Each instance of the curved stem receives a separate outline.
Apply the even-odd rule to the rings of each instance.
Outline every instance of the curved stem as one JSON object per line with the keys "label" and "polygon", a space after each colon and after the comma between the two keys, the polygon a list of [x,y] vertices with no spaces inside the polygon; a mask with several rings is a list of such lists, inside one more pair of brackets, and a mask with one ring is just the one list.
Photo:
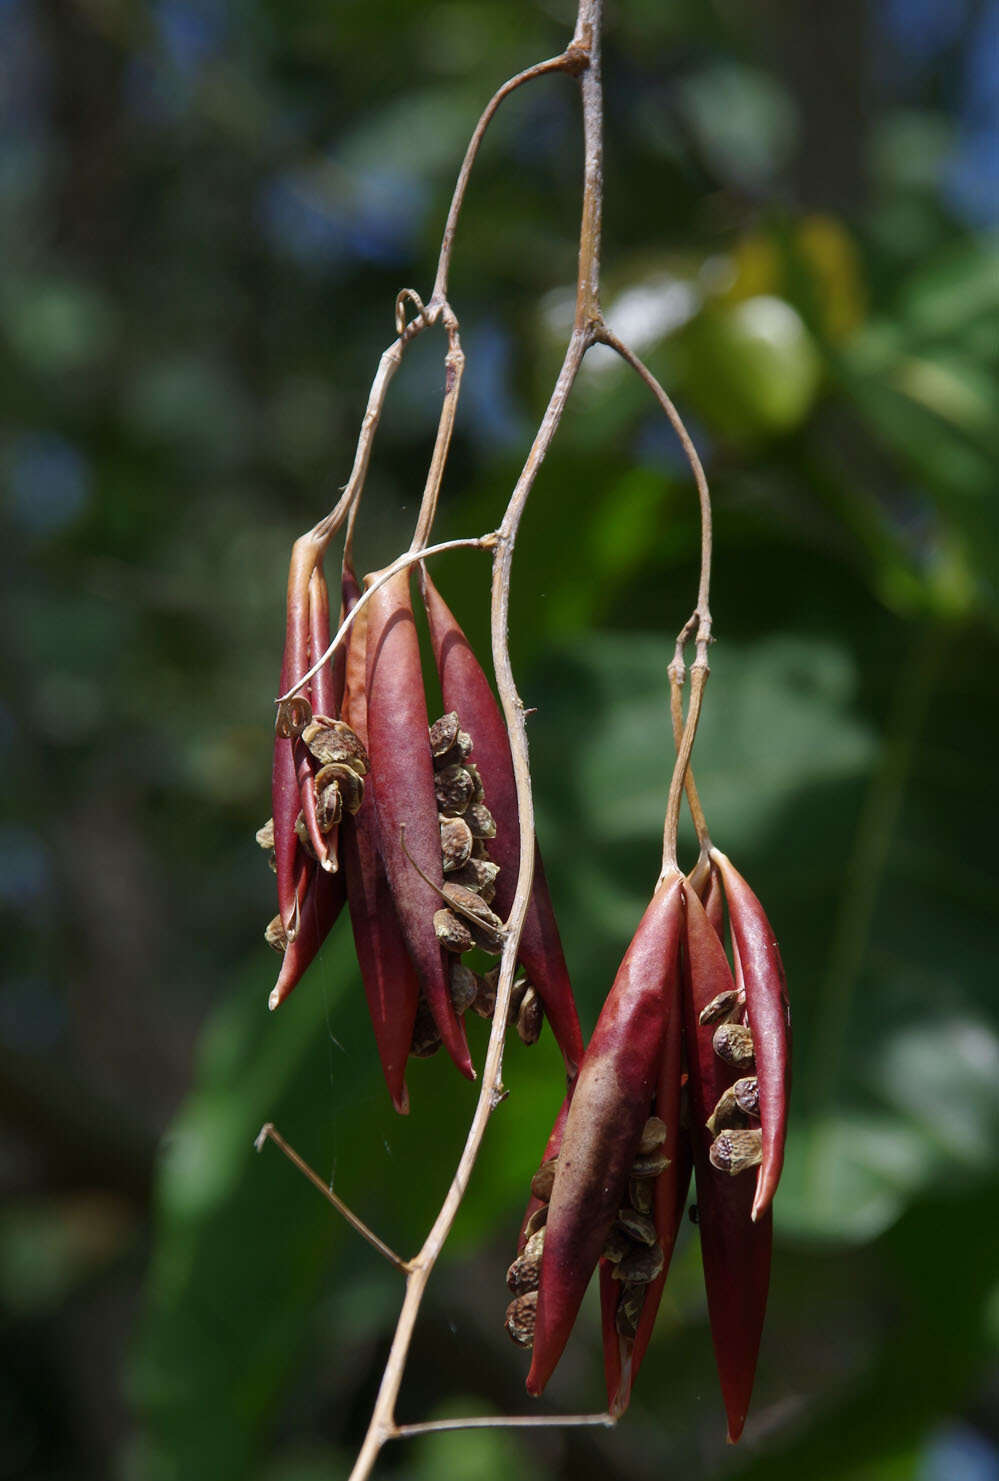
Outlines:
{"label": "curved stem", "polygon": [[[701,860],[705,860],[708,856],[712,845],[707,823],[693,775],[692,767],[688,764],[685,777],[685,787],[688,803],[698,842]],[[671,721],[675,746],[679,752],[684,726],[682,695],[683,675],[678,670],[675,661],[669,667]]]}

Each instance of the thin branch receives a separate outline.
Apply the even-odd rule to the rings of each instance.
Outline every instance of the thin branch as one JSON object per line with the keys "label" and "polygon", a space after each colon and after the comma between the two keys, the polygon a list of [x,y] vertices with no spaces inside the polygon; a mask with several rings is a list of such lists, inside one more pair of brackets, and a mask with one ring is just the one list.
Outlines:
{"label": "thin branch", "polygon": [[[685,776],[685,788],[691,816],[695,828],[701,858],[706,860],[711,848],[711,840],[707,823],[694,778],[692,767],[688,764]],[[675,663],[669,664],[670,699],[671,719],[675,745],[678,752],[682,741],[684,722],[682,695],[683,674],[679,672]]]}
{"label": "thin branch", "polygon": [[354,1230],[385,1258],[403,1273],[408,1273],[410,1266],[377,1236],[334,1192],[281,1135],[270,1121],[262,1126],[255,1140],[254,1146],[258,1152],[262,1150],[266,1141],[271,1140],[304,1176],[312,1183]]}
{"label": "thin branch", "polygon": [[427,544],[435,517],[439,493],[450,448],[465,362],[464,354],[461,348],[457,318],[446,304],[442,312],[448,339],[448,349],[445,358],[445,387],[435,444],[422,498],[416,527],[410,549],[418,552]]}
{"label": "thin branch", "polygon": [[474,1429],[507,1428],[530,1429],[552,1427],[593,1427],[614,1428],[617,1422],[615,1417],[606,1412],[598,1414],[578,1415],[556,1415],[478,1416],[437,1420],[396,1426],[393,1431],[392,1438],[409,1438],[431,1433]]}

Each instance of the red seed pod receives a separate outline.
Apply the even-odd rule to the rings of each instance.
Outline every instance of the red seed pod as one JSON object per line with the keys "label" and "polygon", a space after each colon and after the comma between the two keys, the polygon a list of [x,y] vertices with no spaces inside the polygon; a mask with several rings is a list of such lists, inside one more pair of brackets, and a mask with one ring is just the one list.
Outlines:
{"label": "red seed pod", "polygon": [[752,1392],[768,1293],[772,1242],[772,1220],[769,1212],[753,1223],[753,1180],[745,1175],[732,1176],[711,1166],[709,1152],[713,1137],[705,1125],[721,1096],[741,1074],[714,1053],[712,1024],[698,1022],[702,1010],[722,993],[734,990],[733,976],[720,938],[694,891],[686,886],[687,922],[683,969],[683,990],[690,1130],[694,1161],[704,1277],[713,1343],[728,1423],[728,1440],[734,1444],[742,1432]]}
{"label": "red seed pod", "polygon": [[[495,820],[496,834],[488,842],[489,858],[499,866],[493,908],[506,920],[512,907],[519,869],[520,849],[516,787],[506,727],[492,688],[464,633],[428,575],[423,589],[433,648],[441,684],[445,711],[457,711],[462,728],[473,738],[472,760],[481,774],[486,803]],[[543,1004],[545,1014],[563,1054],[569,1079],[573,1079],[583,1054],[580,1025],[540,855],[536,845],[533,887],[517,955]]]}
{"label": "red seed pod", "polygon": [[670,1162],[654,1181],[652,1217],[665,1260],[660,1274],[647,1286],[635,1337],[629,1337],[619,1332],[616,1317],[623,1284],[613,1276],[613,1266],[606,1260],[601,1260],[600,1271],[603,1347],[609,1411],[616,1416],[623,1414],[629,1402],[631,1390],[652,1334],[684,1209],[692,1168],[689,1131],[681,1122],[681,1103],[684,1078],[681,987],[678,973],[667,984],[669,1017],[657,1077],[654,1112],[667,1126],[663,1151]]}
{"label": "red seed pod", "polygon": [[569,1110],[550,1203],[542,1261],[532,1364],[527,1380],[528,1393],[540,1395],[560,1357],[619,1206],[657,1084],[683,920],[681,881],[676,875],[659,884],[618,971],[583,1060]]}
{"label": "red seed pod", "polygon": [[736,970],[736,984],[745,991],[747,1016],[752,1031],[758,1081],[762,1138],[762,1159],[757,1178],[751,1217],[758,1221],[769,1208],[778,1184],[783,1163],[790,1080],[790,1011],[783,968],[774,933],[757,897],[726,856],[713,848],[711,857],[721,874],[728,909]]}
{"label": "red seed pod", "polygon": [[[419,983],[404,942],[377,847],[376,776],[369,773],[361,806],[355,816],[346,816],[341,825],[344,868],[354,940],[381,1064],[395,1108],[404,1115],[409,1111],[409,1099],[404,1077],[418,1005]],[[366,747],[368,739],[366,695],[366,656],[367,610],[363,608],[350,631],[344,678],[343,717]],[[344,612],[352,609],[359,593],[352,571],[344,571]]]}
{"label": "red seed pod", "polygon": [[[418,640],[411,604],[408,571],[401,571],[375,591],[368,604],[366,688],[369,755],[376,788],[379,847],[403,936],[440,1036],[459,1069],[470,1079],[475,1077],[463,1028],[451,1001],[445,955],[434,931],[433,918],[441,903],[434,887],[443,888],[440,832]],[[428,884],[413,865],[413,860],[432,883]]]}
{"label": "red seed pod", "polygon": [[345,888],[342,873],[332,874],[320,869],[314,869],[305,890],[300,912],[299,930],[285,951],[277,982],[269,997],[268,1006],[273,1011],[288,997],[314,959],[342,909],[345,898]]}

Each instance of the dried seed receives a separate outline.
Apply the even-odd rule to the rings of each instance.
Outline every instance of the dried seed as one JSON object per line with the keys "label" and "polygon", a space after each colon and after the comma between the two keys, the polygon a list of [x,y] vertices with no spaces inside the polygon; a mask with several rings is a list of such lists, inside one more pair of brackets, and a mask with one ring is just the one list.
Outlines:
{"label": "dried seed", "polygon": [[523,1252],[524,1259],[540,1262],[544,1246],[546,1232],[545,1227],[539,1227],[526,1241]]}
{"label": "dried seed", "polygon": [[489,856],[487,840],[474,838],[470,858],[480,860],[488,860]]}
{"label": "dried seed", "polygon": [[557,1162],[557,1156],[544,1161],[531,1180],[531,1194],[546,1203],[550,1200],[551,1196]]}
{"label": "dried seed", "polygon": [[420,1058],[429,1058],[440,1049],[442,1041],[426,1002],[421,998],[414,1023],[410,1052],[412,1056]]}
{"label": "dried seed", "polygon": [[454,746],[460,729],[457,712],[450,712],[436,720],[429,728],[429,739],[432,756],[436,759],[442,757]]}
{"label": "dried seed", "polygon": [[[521,1005],[527,992],[528,985],[526,977],[517,977],[513,983],[511,989],[510,1005],[507,1018],[508,1027],[516,1022]],[[497,985],[499,976],[499,969],[495,969]]]}
{"label": "dried seed", "polygon": [[619,1333],[626,1337],[633,1337],[636,1333],[645,1299],[646,1285],[628,1282],[623,1288],[615,1316],[615,1324]]}
{"label": "dried seed", "polygon": [[475,892],[449,881],[444,884],[442,893],[454,912],[461,916],[469,926],[474,944],[490,954],[497,955],[501,952],[503,943],[503,922]]}
{"label": "dried seed", "polygon": [[314,757],[323,765],[340,763],[348,766],[361,775],[366,775],[369,769],[369,760],[363,744],[350,726],[339,720],[330,720],[323,717],[309,722],[302,730],[302,739]]}
{"label": "dried seed", "polygon": [[344,808],[351,814],[356,814],[363,800],[365,788],[364,779],[354,768],[343,763],[334,763],[322,767],[316,776],[315,781],[317,792],[336,782],[341,794]]}
{"label": "dried seed", "polygon": [[484,1019],[491,1020],[495,1009],[498,969],[485,974],[480,977],[478,990],[476,998],[472,1006],[475,1013]]}
{"label": "dried seed", "polygon": [[616,1264],[635,1249],[635,1245],[621,1229],[612,1227],[608,1233],[602,1251],[602,1257],[612,1263]]}
{"label": "dried seed", "polygon": [[459,765],[450,765],[435,773],[434,783],[439,813],[448,816],[462,815],[472,801],[474,787],[472,777],[466,769]]}
{"label": "dried seed", "polygon": [[505,1329],[513,1341],[521,1347],[530,1348],[533,1344],[538,1296],[537,1291],[531,1291],[515,1298],[507,1308],[505,1320]]}
{"label": "dried seed", "polygon": [[537,1043],[542,1030],[544,1019],[543,1007],[541,1001],[533,987],[528,986],[522,1000],[516,1019],[517,1031],[522,1042],[527,1046]]}
{"label": "dried seed", "polygon": [[506,1277],[507,1286],[516,1297],[538,1289],[540,1268],[537,1262],[527,1260],[524,1256],[518,1256],[509,1267]]}
{"label": "dried seed", "polygon": [[449,952],[459,955],[471,949],[473,939],[469,926],[449,909],[442,909],[434,912],[433,921],[435,933],[442,946]]}
{"label": "dried seed", "polygon": [[745,1002],[745,994],[733,988],[722,992],[713,999],[702,1009],[698,1019],[699,1024],[703,1026],[720,1022],[727,1019],[742,1008]]}
{"label": "dried seed", "polygon": [[548,1203],[542,1203],[529,1217],[524,1228],[525,1239],[529,1239],[532,1235],[545,1227],[548,1215]]}
{"label": "dried seed", "polygon": [[288,945],[288,937],[281,916],[277,915],[267,925],[264,934],[267,944],[280,954],[284,953]]}
{"label": "dried seed", "polygon": [[477,974],[457,960],[450,965],[450,994],[456,1013],[462,1015],[474,1003],[479,987],[479,979]]}
{"label": "dried seed", "polygon": [[631,1178],[628,1187],[629,1200],[633,1208],[642,1213],[649,1213],[653,1207],[654,1191],[652,1181]]}
{"label": "dried seed", "polygon": [[458,869],[449,872],[450,878],[456,883],[476,892],[487,904],[491,903],[495,893],[495,880],[499,872],[499,866],[489,860],[470,858],[467,862]]}
{"label": "dried seed", "polygon": [[481,777],[477,766],[470,762],[465,762],[465,768],[472,781],[473,789],[471,799],[472,803],[481,803],[484,798],[484,789]]}
{"label": "dried seed", "polygon": [[617,1226],[624,1230],[630,1238],[641,1244],[651,1246],[656,1242],[656,1233],[655,1226],[651,1218],[633,1209],[623,1208],[618,1211],[616,1222]]}
{"label": "dried seed", "polygon": [[275,846],[274,829],[274,822],[273,818],[269,818],[267,822],[256,832],[255,839],[259,847],[266,851],[273,852]]}
{"label": "dried seed", "polygon": [[441,820],[441,844],[444,874],[451,873],[466,863],[471,855],[473,842],[472,835],[467,823],[462,818],[446,818]]}
{"label": "dried seed", "polygon": [[316,817],[318,826],[321,832],[326,833],[341,821],[343,810],[343,801],[339,785],[336,781],[321,790],[317,788],[316,809]]}
{"label": "dried seed", "polygon": [[736,1100],[745,1115],[758,1118],[760,1113],[759,1104],[759,1084],[756,1076],[749,1076],[737,1080],[732,1087]]}
{"label": "dried seed", "polygon": [[629,1177],[638,1180],[656,1178],[669,1164],[669,1159],[662,1150],[636,1157],[632,1164]]}
{"label": "dried seed", "polygon": [[665,1142],[667,1129],[663,1120],[656,1116],[651,1116],[645,1123],[637,1150],[639,1155],[646,1155],[655,1151]]}
{"label": "dried seed", "polygon": [[714,1141],[709,1151],[709,1159],[716,1169],[734,1176],[741,1172],[758,1165],[762,1159],[762,1131],[757,1129],[723,1131]]}
{"label": "dried seed", "polygon": [[275,726],[276,734],[283,739],[296,739],[312,720],[312,710],[309,701],[303,696],[295,695],[278,705]]}
{"label": "dried seed", "polygon": [[313,860],[317,858],[308,830],[303,813],[299,812],[294,825],[294,830],[299,842],[306,853]]}
{"label": "dried seed", "polygon": [[729,1087],[723,1092],[706,1123],[707,1128],[714,1137],[723,1129],[741,1128],[746,1125],[747,1119],[738,1101],[733,1087]]}
{"label": "dried seed", "polygon": [[496,824],[490,811],[481,803],[471,803],[464,815],[473,836],[476,840],[487,840],[496,836]]}
{"label": "dried seed", "polygon": [[614,1278],[619,1280],[646,1284],[654,1280],[661,1273],[664,1262],[664,1254],[661,1246],[657,1243],[649,1247],[635,1248],[616,1265],[613,1272]]}
{"label": "dried seed", "polygon": [[752,1064],[754,1056],[753,1034],[748,1026],[736,1023],[722,1023],[715,1031],[712,1042],[715,1053],[726,1063],[736,1068],[743,1068]]}

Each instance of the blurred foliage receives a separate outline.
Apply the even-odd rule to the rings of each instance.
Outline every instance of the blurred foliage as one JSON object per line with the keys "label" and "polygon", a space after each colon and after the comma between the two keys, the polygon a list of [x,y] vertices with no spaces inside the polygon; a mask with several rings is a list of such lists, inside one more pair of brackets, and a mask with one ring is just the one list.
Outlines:
{"label": "blurred foliage", "polygon": [[[401,285],[428,290],[455,171],[478,111],[503,77],[565,45],[575,7],[566,2],[325,3],[8,0],[0,8],[0,368],[3,385],[0,903],[6,951],[0,998],[0,1324],[0,1477],[304,1481],[346,1475],[369,1412],[398,1306],[399,1284],[270,1145],[254,1155],[253,1136],[269,1118],[393,1247],[415,1249],[447,1185],[475,1095],[440,1059],[413,1066],[409,1121],[388,1110],[344,922],[291,1002],[269,1017],[270,958],[259,940],[273,885],[252,838],[268,807],[270,700],[278,666],[286,555],[347,479],[359,420]],[[999,1266],[995,1258],[999,1064],[993,919],[999,515],[993,477],[999,450],[996,4],[959,0],[744,7],[623,0],[608,14],[605,302],[609,322],[649,360],[688,419],[715,491],[717,644],[695,766],[714,835],[765,899],[785,951],[796,1017],[795,1112],[757,1396],[743,1446],[726,1453],[694,1238],[684,1234],[633,1411],[617,1431],[441,1435],[386,1450],[381,1469],[401,1477],[814,1477],[818,1481],[994,1481],[999,1472]],[[669,429],[619,361],[592,355],[527,510],[515,566],[511,647],[531,726],[540,833],[587,1031],[655,878],[669,754],[664,668],[693,598],[699,537],[692,486]],[[571,315],[581,153],[574,87],[558,77],[510,98],[483,145],[458,235],[451,287],[469,362],[439,523],[442,538],[496,523],[548,394]],[[504,1281],[530,1174],[561,1097],[549,1036],[530,1053],[510,1044],[508,1088],[419,1324],[399,1416],[525,1411],[521,1360],[503,1335]],[[361,560],[374,567],[408,540],[442,394],[442,343],[417,342],[391,389],[358,533]],[[588,1309],[544,1406],[581,1411],[602,1405],[596,1311]],[[480,556],[448,555],[437,576],[473,641],[487,652],[488,584]]]}

